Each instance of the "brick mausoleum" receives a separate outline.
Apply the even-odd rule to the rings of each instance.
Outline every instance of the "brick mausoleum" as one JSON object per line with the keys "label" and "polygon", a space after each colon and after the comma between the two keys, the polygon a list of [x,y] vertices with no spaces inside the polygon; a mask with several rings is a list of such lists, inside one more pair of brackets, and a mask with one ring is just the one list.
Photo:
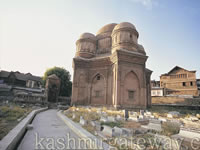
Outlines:
{"label": "brick mausoleum", "polygon": [[142,45],[138,44],[138,39],[139,35],[134,25],[127,22],[123,22],[119,24],[112,23],[104,26],[97,32],[96,36],[90,33],[83,33],[79,38],[76,43],[76,54],[73,60],[73,67],[74,71],[72,91],[72,104],[81,105],[106,106],[110,107],[121,108],[146,108],[151,106],[151,101],[150,78],[152,71],[146,68],[146,63],[147,57],[145,51]]}

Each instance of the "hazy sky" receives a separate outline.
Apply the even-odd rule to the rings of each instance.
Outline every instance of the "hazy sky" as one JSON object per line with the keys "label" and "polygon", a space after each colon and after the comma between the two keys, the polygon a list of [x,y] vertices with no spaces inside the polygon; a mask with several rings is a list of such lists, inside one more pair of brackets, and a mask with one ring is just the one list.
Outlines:
{"label": "hazy sky", "polygon": [[46,69],[55,66],[63,67],[73,73],[72,66],[72,59],[75,54],[75,43],[81,33],[86,32],[90,32],[94,34],[103,26],[110,23],[130,22],[135,25],[139,33],[139,43],[143,45],[149,57],[147,61],[147,67],[153,71],[152,79],[159,79],[160,75],[167,72],[177,65],[185,68],[189,70],[197,70],[197,78],[200,78],[200,0],[0,0],[0,67],[2,70],[26,72],[30,72],[33,74],[42,76]]}

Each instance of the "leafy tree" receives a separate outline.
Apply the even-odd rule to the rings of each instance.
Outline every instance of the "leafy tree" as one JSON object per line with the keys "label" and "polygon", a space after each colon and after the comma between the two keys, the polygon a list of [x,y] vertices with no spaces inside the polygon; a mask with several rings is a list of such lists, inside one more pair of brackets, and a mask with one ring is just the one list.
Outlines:
{"label": "leafy tree", "polygon": [[59,67],[52,67],[54,68],[50,68],[46,70],[43,77],[43,82],[45,86],[46,82],[48,76],[53,74],[57,75],[60,79],[61,80],[60,91],[60,96],[71,96],[72,86],[72,82],[70,81],[71,77],[70,73],[65,68]]}

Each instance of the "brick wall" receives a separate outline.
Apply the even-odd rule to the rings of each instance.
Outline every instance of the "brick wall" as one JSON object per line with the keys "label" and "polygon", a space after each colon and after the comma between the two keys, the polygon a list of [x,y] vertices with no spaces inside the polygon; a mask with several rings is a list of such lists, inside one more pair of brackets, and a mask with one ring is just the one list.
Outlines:
{"label": "brick wall", "polygon": [[175,97],[152,97],[152,104],[173,104],[188,105],[200,105],[200,98],[187,98],[177,97],[173,96]]}

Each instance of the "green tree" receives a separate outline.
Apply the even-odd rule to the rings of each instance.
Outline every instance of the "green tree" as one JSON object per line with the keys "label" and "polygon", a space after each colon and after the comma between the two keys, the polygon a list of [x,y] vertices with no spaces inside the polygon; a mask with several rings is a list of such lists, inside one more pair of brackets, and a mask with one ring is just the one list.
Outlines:
{"label": "green tree", "polygon": [[65,68],[57,67],[52,67],[54,68],[50,68],[46,70],[43,77],[43,82],[45,86],[47,78],[50,75],[54,74],[58,76],[60,78],[61,82],[60,89],[60,94],[58,95],[63,96],[71,96],[72,86],[72,82],[70,81],[71,77],[70,73]]}

